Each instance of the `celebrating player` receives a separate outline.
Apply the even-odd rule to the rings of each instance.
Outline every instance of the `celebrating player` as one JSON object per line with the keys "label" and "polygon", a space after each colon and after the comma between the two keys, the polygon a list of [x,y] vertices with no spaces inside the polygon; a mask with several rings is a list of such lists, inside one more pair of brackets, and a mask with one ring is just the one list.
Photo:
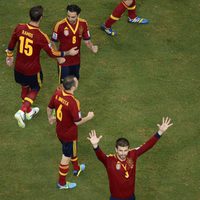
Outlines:
{"label": "celebrating player", "polygon": [[102,136],[97,137],[95,130],[92,130],[89,134],[88,141],[89,139],[91,143],[99,160],[103,163],[107,171],[109,182],[111,197],[110,195],[110,200],[135,200],[135,183],[136,163],[137,159],[144,153],[154,146],[159,139],[162,135],[169,127],[173,125],[170,118],[166,117],[168,118],[163,118],[161,125],[157,125],[159,129],[157,133],[156,133],[145,143],[139,147],[134,149],[130,149],[128,140],[124,138],[117,139],[115,148],[116,154],[107,156],[103,152],[98,145],[100,140]]}
{"label": "celebrating player", "polygon": [[[39,107],[30,108],[36,98],[41,86],[43,78],[43,75],[40,63],[40,52],[42,48],[47,52],[49,56],[54,57],[63,57],[69,54],[74,55],[74,50],[72,49],[67,52],[61,51],[63,52],[55,51],[51,46],[50,41],[47,35],[42,32],[39,27],[43,14],[43,6],[36,6],[31,8],[29,12],[30,18],[30,22],[27,24],[20,24],[15,28],[8,46],[7,52],[6,63],[8,66],[12,66],[14,61],[13,51],[17,43],[18,43],[16,60],[14,70],[15,81],[21,85],[21,97],[23,101],[21,108],[15,115],[15,117],[18,122],[19,127],[24,128],[25,126],[24,119],[30,120],[35,115],[39,112]],[[64,62],[65,58],[59,58],[59,62]]]}
{"label": "celebrating player", "polygon": [[78,16],[80,16],[81,9],[79,6],[75,5],[68,5],[66,9],[67,13],[67,17],[62,20],[56,23],[55,27],[54,28],[52,36],[52,40],[55,45],[55,42],[59,42],[59,50],[62,51],[67,51],[71,48],[73,48],[77,51],[77,55],[72,56],[70,55],[66,56],[66,61],[60,65],[58,67],[60,84],[62,81],[66,76],[73,75],[78,79],[79,79],[80,75],[79,73],[80,69],[80,54],[81,40],[83,39],[86,45],[93,53],[97,53],[98,49],[98,46],[94,45],[93,44],[90,39],[90,35],[88,27],[86,20],[82,19]]}

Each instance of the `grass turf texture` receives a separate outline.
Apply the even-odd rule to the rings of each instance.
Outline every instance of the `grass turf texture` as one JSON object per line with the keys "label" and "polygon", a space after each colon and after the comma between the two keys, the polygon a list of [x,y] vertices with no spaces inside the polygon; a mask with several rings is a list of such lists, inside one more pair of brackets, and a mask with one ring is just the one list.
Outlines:
{"label": "grass turf texture", "polygon": [[81,79],[79,89],[76,93],[77,98],[81,101],[82,112],[84,116],[89,110],[95,111],[95,118],[86,124],[79,127],[79,157],[81,162],[86,163],[86,170],[79,178],[73,177],[70,172],[68,180],[77,182],[77,188],[69,191],[60,191],[55,188],[58,171],[58,166],[61,156],[61,147],[55,135],[55,127],[48,125],[46,114],[46,106],[57,84],[57,77],[56,62],[43,53],[41,57],[44,75],[44,85],[35,103],[41,110],[38,117],[27,123],[27,128],[19,129],[13,116],[20,106],[20,87],[14,83],[12,69],[6,67],[4,53],[13,30],[17,23],[28,22],[28,9],[35,5],[42,4],[45,9],[45,16],[41,24],[41,29],[50,35],[55,22],[65,16],[65,9],[67,2],[62,0],[22,1],[13,0],[11,1],[1,1],[0,14],[1,25],[0,32],[1,55],[0,60],[1,67],[0,92],[0,124],[1,130],[0,139],[1,143],[0,158],[0,200],[36,200],[71,199],[75,200],[84,199],[109,199],[109,193],[107,177],[104,168],[97,160],[89,143],[86,139],[89,130],[96,129],[98,134],[103,134],[103,138],[100,144],[106,153],[114,152],[114,145],[116,138],[123,136],[129,138],[132,147],[138,146],[146,141],[157,128],[156,125],[163,116],[169,116],[173,119],[174,125],[153,149],[140,158],[137,164],[136,196],[138,200],[156,200],[187,199],[196,200],[200,198],[199,164],[200,138],[199,134],[200,88],[199,73],[200,53],[199,3],[197,0],[191,1],[165,1],[159,2],[154,0],[146,1],[138,0],[137,7],[138,15],[150,19],[150,24],[145,26],[141,25],[133,25],[126,23],[126,14],[112,28],[118,31],[118,36],[114,38],[106,36],[99,28],[100,24],[104,21],[119,1],[96,0],[68,2],[79,4],[82,9],[81,17],[88,19],[93,42],[99,46],[99,54],[93,55],[83,44],[82,51]]}

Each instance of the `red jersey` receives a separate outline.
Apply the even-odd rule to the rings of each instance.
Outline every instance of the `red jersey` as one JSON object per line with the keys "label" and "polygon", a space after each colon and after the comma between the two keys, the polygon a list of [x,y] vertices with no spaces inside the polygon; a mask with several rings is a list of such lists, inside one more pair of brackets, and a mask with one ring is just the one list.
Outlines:
{"label": "red jersey", "polygon": [[73,141],[78,139],[78,128],[75,122],[81,121],[80,105],[79,101],[71,94],[67,93],[63,90],[56,90],[49,103],[48,107],[56,110],[56,130],[58,138],[62,141],[69,142]]}
{"label": "red jersey", "polygon": [[52,41],[57,42],[59,41],[59,50],[62,51],[67,51],[71,49],[72,47],[76,47],[79,49],[79,53],[77,55],[73,56],[67,56],[65,57],[66,59],[65,63],[62,64],[62,66],[67,66],[80,65],[80,49],[82,37],[85,40],[90,40],[90,34],[88,28],[88,26],[86,20],[79,18],[78,18],[76,23],[74,24],[70,24],[70,22],[66,19],[68,18],[64,18],[64,19],[58,22],[57,23],[54,28],[52,36]]}
{"label": "red jersey", "polygon": [[134,149],[130,150],[125,161],[120,161],[116,155],[105,155],[99,147],[95,150],[96,154],[98,158],[104,165],[107,171],[108,176],[109,180],[109,185],[112,198],[127,199],[134,195],[135,191],[135,184],[136,164],[137,158],[141,155],[148,150],[153,147],[160,137],[157,132],[156,134],[151,137],[148,141],[139,147]]}
{"label": "red jersey", "polygon": [[39,28],[29,24],[19,24],[15,29],[12,35],[11,39],[9,43],[8,48],[9,51],[13,51],[15,47],[16,43],[18,43],[16,60],[15,65],[15,70],[25,75],[34,75],[41,71],[40,58],[40,53],[41,49],[43,49],[47,52],[49,56],[54,57],[62,57],[61,52],[56,51],[51,48],[50,41],[47,35],[42,32]]}

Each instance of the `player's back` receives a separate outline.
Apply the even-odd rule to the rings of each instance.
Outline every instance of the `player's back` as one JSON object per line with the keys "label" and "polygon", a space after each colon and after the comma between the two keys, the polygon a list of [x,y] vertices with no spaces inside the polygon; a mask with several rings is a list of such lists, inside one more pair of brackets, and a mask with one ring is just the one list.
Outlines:
{"label": "player's back", "polygon": [[56,116],[57,124],[56,128],[58,137],[63,140],[72,141],[77,139],[77,126],[75,123],[75,122],[80,120],[81,119],[79,115],[79,103],[74,97],[72,94],[64,92],[63,90],[58,90],[56,93],[54,101],[54,103],[56,111]]}
{"label": "player's back", "polygon": [[19,24],[16,28],[14,34],[14,36],[18,42],[18,47],[16,61],[15,67],[16,71],[17,71],[26,75],[32,75],[36,74],[41,70],[40,61],[40,52],[45,43],[48,43],[48,39],[47,39],[45,34],[41,32],[39,28],[29,24]]}

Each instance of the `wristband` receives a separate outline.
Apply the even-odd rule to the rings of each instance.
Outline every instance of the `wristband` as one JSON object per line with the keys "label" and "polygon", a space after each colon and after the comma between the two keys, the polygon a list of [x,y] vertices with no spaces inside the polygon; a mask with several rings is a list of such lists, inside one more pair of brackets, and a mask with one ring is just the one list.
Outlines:
{"label": "wristband", "polygon": [[5,51],[7,55],[7,57],[13,57],[13,52],[7,49]]}
{"label": "wristband", "polygon": [[61,57],[64,57],[65,56],[65,52],[63,51],[61,51]]}

